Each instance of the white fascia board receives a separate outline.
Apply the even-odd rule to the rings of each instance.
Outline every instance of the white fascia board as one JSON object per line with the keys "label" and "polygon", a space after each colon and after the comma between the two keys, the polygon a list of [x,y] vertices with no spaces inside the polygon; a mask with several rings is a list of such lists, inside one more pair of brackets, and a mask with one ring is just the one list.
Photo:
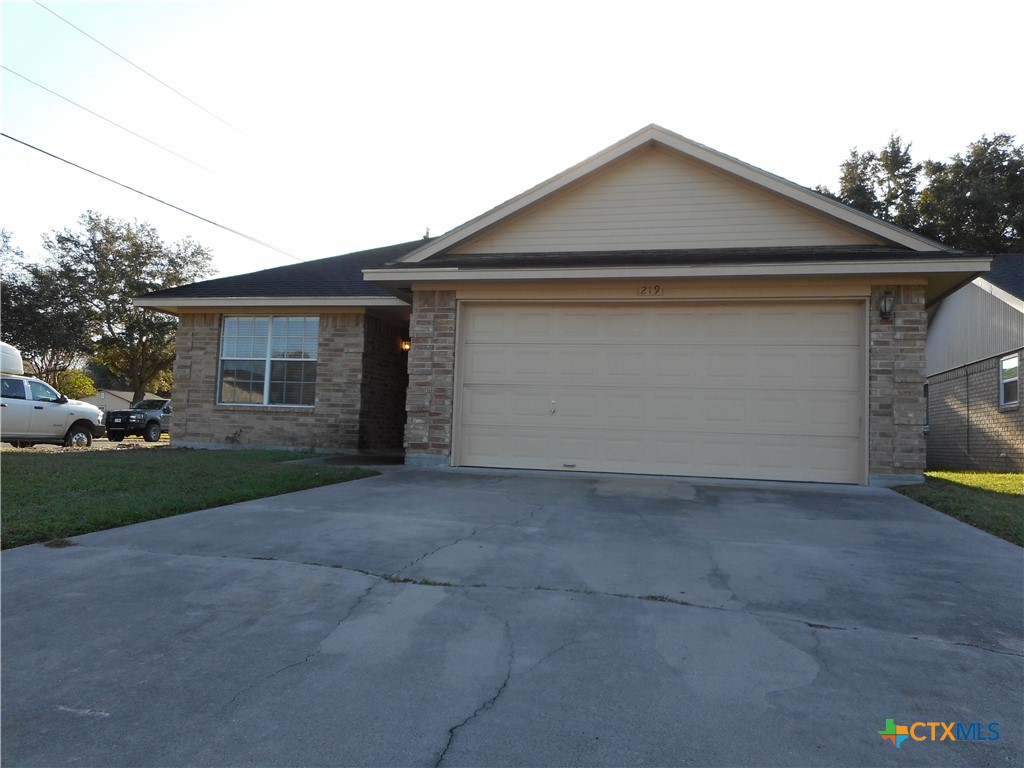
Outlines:
{"label": "white fascia board", "polygon": [[551,178],[443,235],[426,245],[401,258],[399,262],[416,263],[455,246],[544,198],[556,193],[576,181],[650,143],[659,144],[712,167],[782,196],[792,201],[894,243],[915,250],[952,250],[945,245],[917,235],[852,208],[813,191],[656,125],[652,124]]}
{"label": "white fascia board", "polygon": [[364,270],[365,279],[384,283],[532,280],[650,278],[693,277],[735,277],[893,274],[972,273],[988,271],[989,257],[956,259],[920,259],[866,262],[854,261],[835,261],[794,264],[753,264],[681,266],[642,266],[571,268],[547,268],[460,269],[456,268]]}
{"label": "white fascia board", "polygon": [[991,283],[983,278],[976,278],[973,282],[974,285],[980,288],[1009,306],[1024,314],[1024,300],[1016,297],[1006,291]]}
{"label": "white fascia board", "polygon": [[137,298],[133,300],[134,305],[158,309],[173,307],[185,309],[196,307],[224,307],[228,308],[269,306],[286,307],[409,307],[409,303],[394,297],[275,297],[259,296],[257,297],[192,297],[173,299],[149,298]]}

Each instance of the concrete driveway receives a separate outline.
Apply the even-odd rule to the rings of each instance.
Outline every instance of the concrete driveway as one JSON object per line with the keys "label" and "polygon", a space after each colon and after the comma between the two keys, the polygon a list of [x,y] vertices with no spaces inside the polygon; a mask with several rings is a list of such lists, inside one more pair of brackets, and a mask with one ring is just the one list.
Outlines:
{"label": "concrete driveway", "polygon": [[[380,477],[83,536],[70,548],[23,547],[3,554],[3,765],[267,766],[920,765],[1004,766],[1023,762],[1024,571],[1020,549],[882,489],[649,478],[397,468]],[[906,727],[918,722],[981,724],[972,733],[999,739],[932,740],[926,725],[898,748],[878,736],[889,718]]]}

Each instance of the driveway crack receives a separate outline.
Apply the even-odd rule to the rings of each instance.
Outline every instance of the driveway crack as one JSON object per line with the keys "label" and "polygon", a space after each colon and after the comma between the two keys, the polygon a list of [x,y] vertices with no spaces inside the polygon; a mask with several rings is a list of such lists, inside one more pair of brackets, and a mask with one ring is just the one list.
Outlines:
{"label": "driveway crack", "polygon": [[398,575],[427,558],[445,549],[452,547],[481,533],[503,526],[514,527],[533,519],[535,515],[544,506],[525,502],[516,502],[506,494],[499,494],[511,504],[524,504],[532,507],[529,514],[511,522],[501,521],[479,528],[474,528],[471,532],[421,555],[396,571],[393,575]]}
{"label": "driveway crack", "polygon": [[359,595],[349,608],[334,625],[317,643],[313,651],[308,654],[301,660],[284,665],[244,688],[238,692],[226,703],[222,709],[226,710],[233,706],[241,697],[261,686],[275,677],[291,669],[307,664],[321,653],[324,641],[334,633],[354,612],[364,600],[380,582],[376,581],[371,583],[363,593]]}
{"label": "driveway crack", "polygon": [[449,729],[447,741],[433,767],[439,768],[445,759],[454,741],[456,732],[474,719],[494,706],[498,699],[506,689],[512,676],[512,670],[515,657],[515,649],[511,634],[510,623],[505,619],[504,624],[505,636],[509,646],[507,668],[505,677],[495,693],[472,713],[461,722]]}

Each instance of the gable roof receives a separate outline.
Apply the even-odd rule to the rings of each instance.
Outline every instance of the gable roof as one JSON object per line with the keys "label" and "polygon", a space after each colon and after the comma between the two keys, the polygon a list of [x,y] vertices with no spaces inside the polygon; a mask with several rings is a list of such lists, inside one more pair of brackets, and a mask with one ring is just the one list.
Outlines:
{"label": "gable roof", "polygon": [[400,259],[404,264],[421,263],[440,253],[450,251],[504,222],[582,182],[586,179],[645,149],[656,147],[666,149],[715,172],[724,174],[736,181],[759,188],[789,203],[845,226],[863,232],[891,246],[906,248],[912,251],[951,251],[947,247],[861,212],[818,193],[652,124],[552,178],[420,247]]}
{"label": "gable roof", "polygon": [[406,302],[394,297],[392,292],[364,280],[362,270],[381,266],[394,261],[423,245],[427,241],[421,240],[387,246],[239,275],[212,279],[149,293],[134,300],[136,305],[173,312],[182,306],[219,305],[240,305],[255,299],[265,304],[268,299],[288,299],[290,303],[346,305],[405,306]]}
{"label": "gable roof", "polygon": [[[131,403],[134,395],[132,391],[115,390],[103,388],[97,388],[97,394],[89,397],[99,399],[99,394],[109,394],[117,397]],[[142,399],[169,399],[150,392],[145,392]],[[85,401],[89,402],[89,398],[85,398]]]}

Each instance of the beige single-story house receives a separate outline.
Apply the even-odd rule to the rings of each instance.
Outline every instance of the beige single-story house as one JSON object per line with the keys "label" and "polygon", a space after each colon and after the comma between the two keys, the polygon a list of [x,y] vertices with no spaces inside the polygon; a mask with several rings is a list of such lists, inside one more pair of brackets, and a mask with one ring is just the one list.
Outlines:
{"label": "beige single-story house", "polygon": [[929,469],[966,469],[997,472],[1024,471],[1024,411],[1021,407],[1020,370],[1024,349],[1024,254],[1002,254],[994,257],[990,271],[929,308],[929,333],[926,345],[927,367],[927,463]]}
{"label": "beige single-story house", "polygon": [[[125,410],[130,408],[133,402],[133,393],[129,391],[124,391],[99,388],[95,395],[83,398],[82,401],[95,405],[103,411]],[[146,392],[143,399],[160,399],[158,395]]]}
{"label": "beige single-story house", "polygon": [[160,291],[137,303],[180,317],[175,374],[176,443],[195,446],[268,445],[348,451],[405,450],[406,463],[867,484],[919,477],[925,466],[925,348],[927,307],[987,270],[991,257],[954,251],[652,124],[440,237]]}

